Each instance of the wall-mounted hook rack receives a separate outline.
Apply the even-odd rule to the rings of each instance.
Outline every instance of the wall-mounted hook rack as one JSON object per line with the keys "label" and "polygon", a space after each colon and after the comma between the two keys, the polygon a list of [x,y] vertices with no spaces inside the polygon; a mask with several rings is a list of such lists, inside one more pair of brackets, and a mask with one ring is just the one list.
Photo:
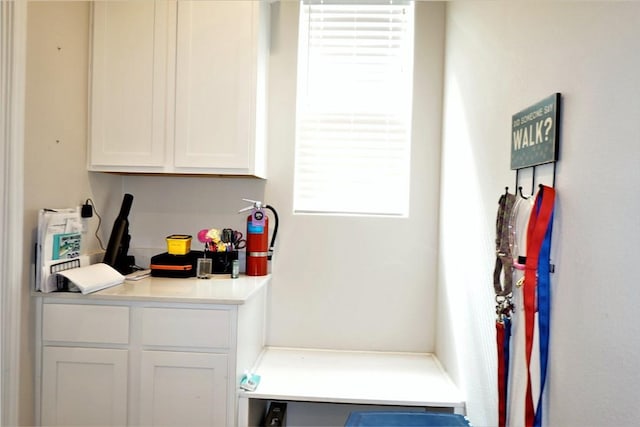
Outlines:
{"label": "wall-mounted hook rack", "polygon": [[[523,198],[527,198],[535,194],[536,180],[536,168],[537,164],[532,166],[526,167],[516,169],[515,186],[517,190],[516,194],[519,194]],[[531,191],[530,196],[525,196],[523,193],[523,186],[519,184],[520,178],[520,170],[531,168]],[[555,188],[556,174],[556,161],[553,162],[552,182],[551,186]],[[541,183],[537,185],[540,187]]]}

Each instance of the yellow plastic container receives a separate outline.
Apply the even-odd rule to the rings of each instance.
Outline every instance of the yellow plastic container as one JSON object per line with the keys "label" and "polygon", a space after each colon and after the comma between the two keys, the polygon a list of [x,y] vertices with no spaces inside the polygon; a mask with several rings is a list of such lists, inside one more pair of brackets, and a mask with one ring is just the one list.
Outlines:
{"label": "yellow plastic container", "polygon": [[169,254],[176,255],[185,255],[190,252],[190,248],[192,237],[191,235],[175,234],[166,237],[167,244],[167,250]]}

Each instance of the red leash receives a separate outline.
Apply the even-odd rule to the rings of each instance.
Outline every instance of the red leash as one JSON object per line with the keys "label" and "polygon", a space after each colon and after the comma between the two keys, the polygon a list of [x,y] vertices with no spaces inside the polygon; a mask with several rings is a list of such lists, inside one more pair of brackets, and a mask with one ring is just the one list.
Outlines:
{"label": "red leash", "polygon": [[498,409],[499,427],[505,427],[506,425],[508,379],[509,365],[509,353],[511,329],[511,320],[506,316],[503,321],[496,321],[496,337],[498,361]]}
{"label": "red leash", "polygon": [[496,325],[496,336],[498,360],[498,390],[499,402],[498,400],[499,419],[498,426],[502,427],[506,425],[506,391],[505,386],[506,368],[503,354],[504,344],[504,324],[497,322]]}
{"label": "red leash", "polygon": [[537,309],[536,302],[537,275],[539,254],[552,216],[556,191],[553,188],[541,185],[536,197],[535,204],[530,215],[527,232],[527,247],[523,289],[525,317],[525,333],[527,377],[527,383],[525,409],[525,426],[534,426],[535,414],[531,385],[531,377],[530,370],[534,333],[535,313]]}

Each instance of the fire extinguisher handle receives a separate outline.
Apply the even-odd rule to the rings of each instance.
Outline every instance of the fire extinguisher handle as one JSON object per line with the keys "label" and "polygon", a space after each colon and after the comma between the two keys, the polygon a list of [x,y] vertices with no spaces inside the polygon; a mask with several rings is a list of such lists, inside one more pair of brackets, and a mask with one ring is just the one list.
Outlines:
{"label": "fire extinguisher handle", "polygon": [[265,208],[269,210],[273,213],[274,219],[274,229],[270,245],[268,252],[268,260],[271,260],[275,246],[275,243],[278,230],[279,222],[279,218],[277,213],[275,209],[270,205],[265,205]]}
{"label": "fire extinguisher handle", "polygon": [[241,210],[237,211],[240,213],[253,209],[261,209],[262,207],[262,203],[263,202],[259,201],[248,199],[243,198],[242,200],[247,202],[252,203],[252,205],[241,209]]}

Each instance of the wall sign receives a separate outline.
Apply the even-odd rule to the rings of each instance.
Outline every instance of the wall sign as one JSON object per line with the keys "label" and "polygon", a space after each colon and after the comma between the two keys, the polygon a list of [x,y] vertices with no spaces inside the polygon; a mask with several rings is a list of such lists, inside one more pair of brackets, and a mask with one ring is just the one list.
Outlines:
{"label": "wall sign", "polygon": [[511,163],[512,170],[539,165],[556,161],[558,157],[559,127],[560,93],[555,93],[549,97],[517,113],[512,116]]}

